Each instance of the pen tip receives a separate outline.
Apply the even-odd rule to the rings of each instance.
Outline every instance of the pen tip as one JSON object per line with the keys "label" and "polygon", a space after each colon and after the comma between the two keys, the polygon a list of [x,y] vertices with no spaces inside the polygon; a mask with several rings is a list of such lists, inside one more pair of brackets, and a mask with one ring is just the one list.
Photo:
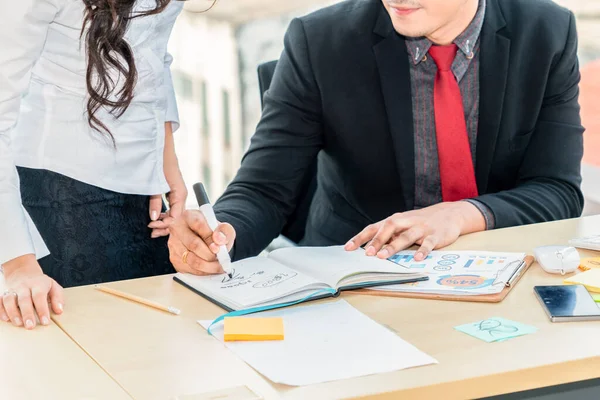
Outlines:
{"label": "pen tip", "polygon": [[233,277],[232,273],[228,273],[228,276],[231,280]]}

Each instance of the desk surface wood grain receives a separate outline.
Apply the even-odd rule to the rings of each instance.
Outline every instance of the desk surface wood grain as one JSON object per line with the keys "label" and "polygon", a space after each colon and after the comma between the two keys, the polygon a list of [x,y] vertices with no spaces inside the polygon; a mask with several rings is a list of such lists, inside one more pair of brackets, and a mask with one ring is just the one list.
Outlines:
{"label": "desk surface wood grain", "polygon": [[[363,397],[393,398],[401,394],[413,398],[475,398],[600,377],[600,322],[554,324],[549,321],[533,293],[534,285],[561,284],[563,277],[545,274],[536,263],[502,304],[488,304],[393,298],[346,294],[341,296],[364,313],[438,360],[437,365],[305,387],[295,388],[272,384],[207,334],[195,321],[202,319],[211,319],[223,314],[222,310],[173,281],[171,276],[112,283],[112,287],[179,308],[183,314],[173,316],[99,292],[89,286],[66,290],[67,308],[60,321],[66,331],[102,365],[133,397],[141,399],[167,399],[245,385],[265,398],[313,399]],[[485,232],[465,236],[448,249],[532,252],[537,245],[566,244],[569,238],[600,233],[600,216]],[[538,333],[502,342],[489,344],[454,330],[455,326],[496,316],[511,319],[538,327]],[[592,252],[581,251],[582,256],[598,255]]]}
{"label": "desk surface wood grain", "polygon": [[20,400],[45,399],[78,400],[83,399],[90,400],[94,399],[101,400],[108,399],[121,400],[132,399],[129,395],[55,324],[30,331],[0,322],[0,399]]}

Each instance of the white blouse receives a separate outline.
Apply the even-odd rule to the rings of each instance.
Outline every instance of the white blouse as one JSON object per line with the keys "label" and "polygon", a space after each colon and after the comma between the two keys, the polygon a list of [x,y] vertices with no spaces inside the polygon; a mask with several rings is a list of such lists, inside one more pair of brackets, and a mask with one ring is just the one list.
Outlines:
{"label": "white blouse", "polygon": [[[0,226],[0,265],[19,256],[34,253],[40,258],[49,254],[37,230],[22,206],[16,166],[50,170],[91,185],[122,193],[147,195],[167,193],[169,189],[163,171],[164,123],[172,121],[174,130],[179,126],[177,109],[170,71],[171,58],[167,51],[167,44],[174,23],[183,6],[181,1],[174,1],[160,14],[132,19],[125,37],[133,50],[138,76],[132,104],[118,121],[103,109],[96,114],[111,131],[116,141],[116,149],[110,140],[90,127],[87,120],[86,59],[85,40],[80,38],[84,9],[83,0],[1,0],[0,5],[0,202],[3,216]],[[134,8],[139,11],[156,7],[156,0],[138,0]]]}

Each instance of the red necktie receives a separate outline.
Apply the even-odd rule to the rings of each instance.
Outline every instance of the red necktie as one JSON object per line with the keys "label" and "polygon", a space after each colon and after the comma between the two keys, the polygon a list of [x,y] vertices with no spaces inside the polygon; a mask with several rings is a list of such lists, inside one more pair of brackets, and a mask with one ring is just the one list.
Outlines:
{"label": "red necktie", "polygon": [[435,80],[434,91],[434,101],[436,132],[441,183],[443,201],[457,201],[478,196],[478,192],[464,114],[462,98],[458,83],[451,69],[452,64],[457,52],[457,46],[454,44],[446,46],[432,46],[429,51],[438,68]]}

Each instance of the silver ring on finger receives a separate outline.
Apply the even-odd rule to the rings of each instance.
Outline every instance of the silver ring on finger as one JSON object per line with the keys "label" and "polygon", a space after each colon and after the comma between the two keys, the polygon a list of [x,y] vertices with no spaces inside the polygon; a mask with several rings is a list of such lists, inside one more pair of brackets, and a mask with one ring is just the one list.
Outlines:
{"label": "silver ring on finger", "polygon": [[4,290],[3,297],[6,297],[10,295],[14,296],[15,298],[19,296],[18,295],[15,291],[10,290],[6,290],[5,292]]}

